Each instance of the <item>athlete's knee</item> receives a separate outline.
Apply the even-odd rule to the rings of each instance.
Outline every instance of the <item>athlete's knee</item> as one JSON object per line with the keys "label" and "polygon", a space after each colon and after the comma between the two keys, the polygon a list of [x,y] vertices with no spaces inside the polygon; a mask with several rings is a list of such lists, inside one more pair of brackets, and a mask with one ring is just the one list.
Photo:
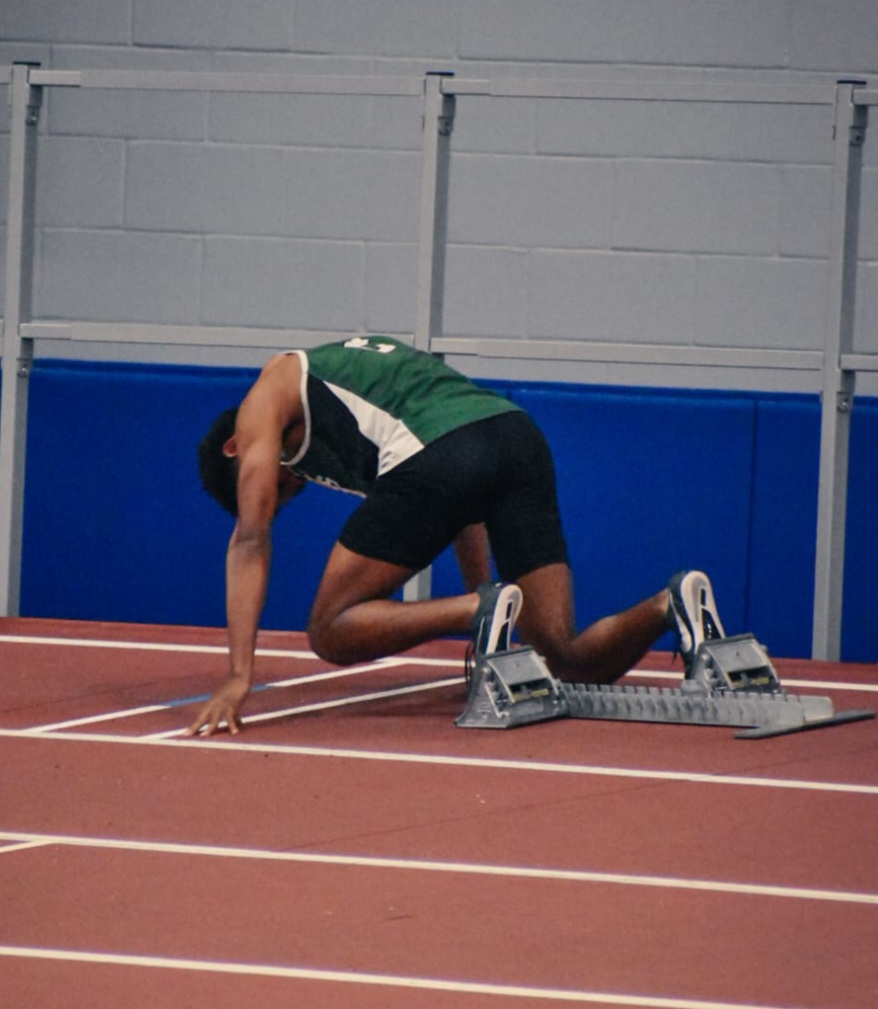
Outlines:
{"label": "athlete's knee", "polygon": [[356,660],[350,656],[349,649],[345,649],[344,635],[339,633],[335,619],[322,619],[312,614],[309,620],[307,631],[308,640],[311,648],[319,658],[336,665],[345,665],[350,664]]}

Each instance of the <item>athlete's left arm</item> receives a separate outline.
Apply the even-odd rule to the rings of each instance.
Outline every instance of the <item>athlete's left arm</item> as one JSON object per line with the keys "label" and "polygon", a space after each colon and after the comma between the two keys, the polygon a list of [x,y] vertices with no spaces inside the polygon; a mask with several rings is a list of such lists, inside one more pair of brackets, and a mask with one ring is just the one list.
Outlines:
{"label": "athlete's left arm", "polygon": [[479,585],[492,580],[489,540],[484,524],[474,524],[464,528],[454,540],[454,552],[467,591],[474,591]]}

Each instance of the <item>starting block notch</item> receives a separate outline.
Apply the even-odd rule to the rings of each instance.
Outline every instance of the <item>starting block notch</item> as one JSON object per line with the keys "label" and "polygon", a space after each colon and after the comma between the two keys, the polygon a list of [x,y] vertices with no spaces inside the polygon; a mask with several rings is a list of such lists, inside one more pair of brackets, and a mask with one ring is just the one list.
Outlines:
{"label": "starting block notch", "polygon": [[467,706],[454,724],[468,728],[509,728],[565,717],[738,727],[737,738],[762,738],[875,717],[873,710],[859,710],[836,713],[830,697],[789,694],[784,690],[764,647],[750,634],[702,642],[686,677],[678,688],[563,683],[552,676],[541,657],[529,646],[482,657],[474,670]]}

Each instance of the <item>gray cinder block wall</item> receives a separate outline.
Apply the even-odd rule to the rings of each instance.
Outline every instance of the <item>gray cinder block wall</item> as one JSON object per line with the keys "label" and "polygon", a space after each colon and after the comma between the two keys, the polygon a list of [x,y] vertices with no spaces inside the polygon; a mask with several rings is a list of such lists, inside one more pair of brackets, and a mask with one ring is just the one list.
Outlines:
{"label": "gray cinder block wall", "polygon": [[[563,339],[634,343],[819,350],[823,341],[830,205],[831,108],[541,100],[460,97],[453,139],[445,333],[531,341]],[[422,109],[420,98],[49,90],[40,127],[34,316],[51,319],[406,333],[414,330]],[[838,76],[878,77],[878,5],[871,0],[449,0],[29,0],[5,0],[0,10],[0,63],[32,59],[51,69],[103,68],[409,76],[447,69],[459,77],[831,85]],[[587,381],[815,389],[817,375],[705,371],[615,364],[559,364],[465,358],[458,363],[473,374]],[[866,140],[855,350],[878,352],[878,122]],[[204,363],[259,363],[265,356],[244,333],[240,349],[79,345],[74,355]],[[8,113],[0,105],[0,197],[5,222]],[[39,354],[73,354],[67,345],[40,342]]]}

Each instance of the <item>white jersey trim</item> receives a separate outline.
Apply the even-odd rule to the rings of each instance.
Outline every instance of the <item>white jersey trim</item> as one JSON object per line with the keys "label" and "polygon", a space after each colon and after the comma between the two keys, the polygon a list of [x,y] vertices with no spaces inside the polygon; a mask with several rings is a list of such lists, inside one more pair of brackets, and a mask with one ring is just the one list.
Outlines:
{"label": "white jersey trim", "polygon": [[377,476],[383,475],[422,450],[425,446],[411,431],[404,422],[352,392],[326,381],[326,386],[349,409],[356,419],[361,433],[378,448],[379,452]]}
{"label": "white jersey trim", "polygon": [[[403,421],[374,405],[355,393],[327,381],[322,380],[326,386],[350,411],[356,419],[360,432],[379,449],[377,477],[383,475],[422,450],[424,445]],[[312,419],[308,393],[309,362],[306,351],[296,350],[284,353],[297,355],[301,363],[300,396],[303,407],[305,429],[301,446],[295,456],[285,464],[294,466],[304,458],[310,446],[312,431]]]}
{"label": "white jersey trim", "polygon": [[301,365],[300,388],[300,397],[303,408],[304,420],[304,434],[301,446],[296,454],[287,464],[292,466],[298,463],[306,454],[310,446],[312,427],[311,414],[307,391],[307,384],[309,369],[307,354],[300,350],[284,352],[288,355],[294,355],[298,357]]}

